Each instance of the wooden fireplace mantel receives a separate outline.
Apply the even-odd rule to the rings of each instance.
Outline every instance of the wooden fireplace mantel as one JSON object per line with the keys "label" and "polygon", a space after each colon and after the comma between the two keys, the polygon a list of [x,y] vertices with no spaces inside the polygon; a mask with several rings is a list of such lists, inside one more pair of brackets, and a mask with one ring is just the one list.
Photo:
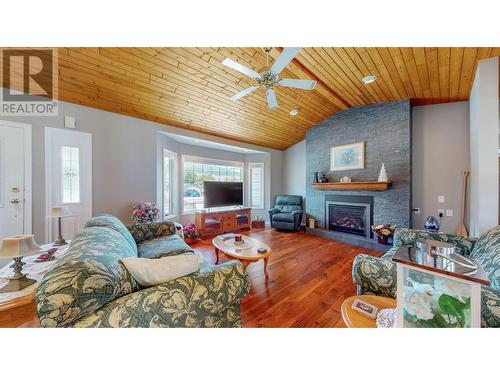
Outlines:
{"label": "wooden fireplace mantel", "polygon": [[382,191],[387,189],[391,183],[391,181],[354,181],[352,182],[343,182],[345,183],[337,182],[315,183],[311,184],[313,188],[317,190],[361,190]]}

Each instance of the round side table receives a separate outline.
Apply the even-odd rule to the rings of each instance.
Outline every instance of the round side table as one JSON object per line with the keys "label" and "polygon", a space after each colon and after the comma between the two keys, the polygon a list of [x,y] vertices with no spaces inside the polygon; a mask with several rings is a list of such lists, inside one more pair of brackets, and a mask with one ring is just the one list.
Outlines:
{"label": "round side table", "polygon": [[396,300],[392,298],[372,295],[356,295],[348,298],[342,303],[341,310],[342,317],[344,322],[348,328],[376,328],[376,320],[375,320],[351,308],[356,298],[377,307],[379,311],[383,309],[396,308]]}

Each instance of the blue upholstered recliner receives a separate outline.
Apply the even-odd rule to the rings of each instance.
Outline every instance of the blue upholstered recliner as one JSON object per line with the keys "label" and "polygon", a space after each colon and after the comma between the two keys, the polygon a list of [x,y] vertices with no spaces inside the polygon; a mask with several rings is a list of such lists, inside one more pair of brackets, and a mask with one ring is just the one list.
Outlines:
{"label": "blue upholstered recliner", "polygon": [[302,221],[303,211],[303,200],[302,196],[292,195],[277,195],[275,205],[269,212],[271,225],[273,228],[281,230],[298,230]]}

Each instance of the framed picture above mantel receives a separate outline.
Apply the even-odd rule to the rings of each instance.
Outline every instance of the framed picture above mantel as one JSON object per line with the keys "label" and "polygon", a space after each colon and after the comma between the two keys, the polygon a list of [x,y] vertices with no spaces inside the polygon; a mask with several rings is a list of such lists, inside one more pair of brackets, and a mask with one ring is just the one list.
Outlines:
{"label": "framed picture above mantel", "polygon": [[331,147],[331,171],[342,171],[349,170],[364,169],[365,149],[365,141],[359,142]]}

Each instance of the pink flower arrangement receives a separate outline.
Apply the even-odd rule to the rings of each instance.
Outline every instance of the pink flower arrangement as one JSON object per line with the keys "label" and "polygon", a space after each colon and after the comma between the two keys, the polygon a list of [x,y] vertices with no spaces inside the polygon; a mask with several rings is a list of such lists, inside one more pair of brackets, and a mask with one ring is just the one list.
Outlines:
{"label": "pink flower arrangement", "polygon": [[133,207],[132,216],[132,220],[134,224],[154,223],[158,220],[159,214],[159,209],[157,208],[155,203],[149,202],[141,202]]}
{"label": "pink flower arrangement", "polygon": [[201,236],[198,230],[195,225],[196,224],[189,224],[191,225],[184,226],[183,230],[184,234],[184,240],[188,243],[192,243],[200,239],[202,237]]}

